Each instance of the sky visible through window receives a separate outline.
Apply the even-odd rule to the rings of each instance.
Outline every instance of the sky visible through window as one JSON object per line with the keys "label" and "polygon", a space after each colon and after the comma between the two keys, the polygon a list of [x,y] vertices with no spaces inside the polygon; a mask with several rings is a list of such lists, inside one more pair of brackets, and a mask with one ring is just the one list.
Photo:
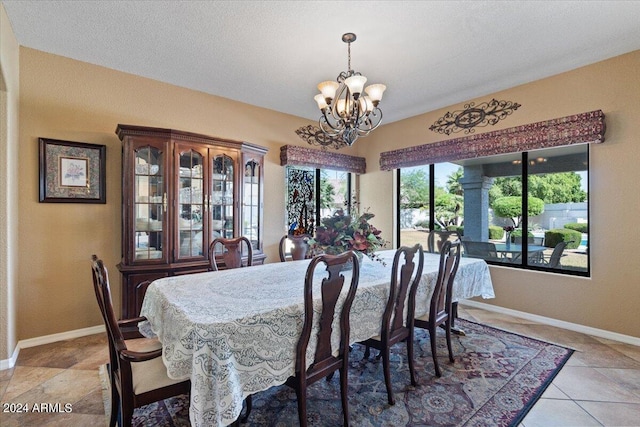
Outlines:
{"label": "sky visible through window", "polygon": [[[456,164],[452,163],[437,163],[435,169],[435,186],[437,187],[446,188],[447,178],[453,173],[458,170],[460,166]],[[575,171],[581,178],[581,189],[588,193],[587,182],[587,171]],[[406,168],[402,169],[408,172],[415,170],[424,169],[428,171],[429,165],[424,165],[420,166]]]}

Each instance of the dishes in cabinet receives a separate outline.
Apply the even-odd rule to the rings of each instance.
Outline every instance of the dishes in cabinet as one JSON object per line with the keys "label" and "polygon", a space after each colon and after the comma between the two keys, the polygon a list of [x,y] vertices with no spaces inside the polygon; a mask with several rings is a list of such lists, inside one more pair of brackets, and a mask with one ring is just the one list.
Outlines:
{"label": "dishes in cabinet", "polygon": [[224,221],[222,220],[212,220],[211,224],[213,229],[222,229],[224,225]]}
{"label": "dishes in cabinet", "polygon": [[145,163],[143,164],[137,164],[135,167],[136,174],[141,175],[154,175],[158,173],[159,169],[159,165],[150,165]]}
{"label": "dishes in cabinet", "polygon": [[136,221],[136,231],[157,231],[162,230],[162,221],[144,218],[137,218]]}
{"label": "dishes in cabinet", "polygon": [[179,218],[179,226],[181,230],[201,230],[202,228],[202,223],[197,221],[187,219],[183,218]]}
{"label": "dishes in cabinet", "polygon": [[162,258],[162,251],[160,250],[155,250],[155,248],[151,248],[147,249],[146,248],[144,249],[136,249],[136,259],[158,259]]}

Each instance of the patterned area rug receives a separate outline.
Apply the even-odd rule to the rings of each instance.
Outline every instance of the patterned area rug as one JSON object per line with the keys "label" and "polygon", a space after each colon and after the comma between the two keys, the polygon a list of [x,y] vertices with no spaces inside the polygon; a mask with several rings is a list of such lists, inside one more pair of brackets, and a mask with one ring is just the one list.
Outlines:
{"label": "patterned area rug", "polygon": [[[406,345],[398,344],[392,350],[392,380],[396,404],[392,406],[388,405],[381,360],[375,359],[375,349],[369,359],[363,359],[364,346],[354,345],[350,357],[349,386],[349,407],[351,424],[357,426],[515,426],[521,421],[572,354],[573,350],[472,322],[459,319],[456,325],[465,331],[466,336],[452,336],[455,364],[449,364],[443,330],[438,330],[438,348],[439,362],[443,375],[439,378],[435,377],[428,332],[416,329],[415,359],[419,386],[411,387],[406,359]],[[293,390],[285,386],[279,386],[253,396],[253,407],[247,426],[292,426],[298,424],[296,396]],[[310,426],[334,426],[342,424],[339,383],[337,372],[330,382],[320,380],[308,389],[308,414]],[[189,426],[188,400],[185,395],[136,409],[134,415],[134,425],[148,427],[174,427]],[[106,414],[109,414],[108,382],[102,372]]]}

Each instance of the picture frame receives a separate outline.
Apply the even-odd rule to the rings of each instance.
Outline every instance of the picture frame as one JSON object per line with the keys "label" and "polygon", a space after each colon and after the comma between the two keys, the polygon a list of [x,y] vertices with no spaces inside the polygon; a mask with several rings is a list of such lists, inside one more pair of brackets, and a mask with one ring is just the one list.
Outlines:
{"label": "picture frame", "polygon": [[39,138],[39,202],[46,203],[106,203],[106,182],[105,178],[106,162],[106,146],[81,142],[75,142],[44,138]]}

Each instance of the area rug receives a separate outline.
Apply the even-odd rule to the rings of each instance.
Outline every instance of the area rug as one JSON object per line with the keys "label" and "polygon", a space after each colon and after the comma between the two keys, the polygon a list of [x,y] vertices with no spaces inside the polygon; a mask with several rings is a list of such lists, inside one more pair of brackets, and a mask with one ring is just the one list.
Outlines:
{"label": "area rug", "polygon": [[[399,344],[393,347],[391,371],[396,405],[388,406],[381,361],[373,355],[368,359],[363,358],[364,347],[356,344],[350,354],[349,389],[349,405],[351,425],[359,426],[517,426],[535,403],[571,355],[574,350],[458,318],[456,325],[466,332],[465,336],[452,335],[452,340],[455,363],[451,364],[448,360],[444,331],[438,330],[438,353],[442,376],[435,377],[428,332],[416,328],[415,358],[418,383],[416,387],[410,385],[405,345]],[[285,386],[278,386],[253,396],[253,408],[246,426],[298,426],[297,405],[295,391]],[[336,426],[342,424],[339,382],[339,376],[335,375],[331,381],[319,381],[308,388],[308,417],[310,426]],[[136,409],[134,415],[134,426],[155,427],[176,427],[189,426],[188,397],[181,396]],[[108,381],[104,382],[105,410],[109,415]]]}

